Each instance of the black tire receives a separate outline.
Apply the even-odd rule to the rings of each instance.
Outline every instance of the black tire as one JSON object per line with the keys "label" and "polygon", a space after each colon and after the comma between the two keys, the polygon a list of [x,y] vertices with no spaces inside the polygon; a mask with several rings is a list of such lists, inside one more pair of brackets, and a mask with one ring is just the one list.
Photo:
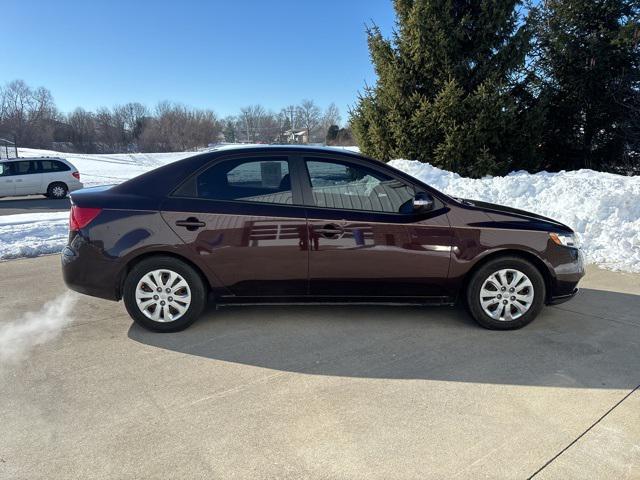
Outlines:
{"label": "black tire", "polygon": [[62,199],[66,197],[68,193],[68,189],[67,185],[61,182],[55,182],[48,185],[46,196],[51,199]]}
{"label": "black tire", "polygon": [[[126,277],[123,288],[123,299],[128,313],[137,324],[149,330],[160,332],[176,332],[186,328],[198,319],[206,305],[207,297],[207,291],[200,275],[189,265],[173,257],[161,256],[155,256],[143,260],[134,266]],[[175,320],[162,322],[154,320],[146,316],[138,306],[136,299],[136,289],[141,279],[151,271],[166,269],[178,274],[187,282],[191,295],[191,300],[185,313]]]}
{"label": "black tire", "polygon": [[[472,316],[478,324],[485,328],[496,330],[509,330],[521,328],[533,321],[543,307],[546,293],[544,278],[538,268],[526,260],[516,256],[504,256],[489,261],[474,273],[468,284],[466,294],[467,306]],[[484,282],[494,273],[504,269],[512,269],[524,273],[529,279],[533,287],[533,299],[530,303],[529,309],[517,319],[509,320],[502,320],[493,318],[485,312],[481,304],[480,293]],[[516,312],[515,307],[505,306],[504,309],[509,308],[511,312]],[[505,301],[501,299],[498,303]]]}

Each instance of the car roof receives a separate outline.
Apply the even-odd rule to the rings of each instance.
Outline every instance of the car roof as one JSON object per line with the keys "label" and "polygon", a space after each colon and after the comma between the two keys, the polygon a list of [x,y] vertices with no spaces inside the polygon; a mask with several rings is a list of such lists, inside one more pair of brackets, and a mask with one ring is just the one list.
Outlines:
{"label": "car roof", "polygon": [[65,159],[60,157],[40,156],[42,157],[19,157],[7,159],[1,159],[0,161],[3,162],[28,161],[41,160],[54,160],[66,162],[68,163],[68,160]]}
{"label": "car roof", "polygon": [[60,157],[44,156],[39,157],[20,157],[8,159],[0,159],[0,163],[4,163],[24,161],[50,160],[54,161],[58,161],[63,163],[69,167],[76,169],[76,167],[68,160],[64,158]]}
{"label": "car roof", "polygon": [[290,151],[311,152],[355,154],[361,156],[359,152],[346,147],[339,147],[315,145],[302,145],[280,144],[223,144],[207,149],[204,153],[208,152],[239,151]]}

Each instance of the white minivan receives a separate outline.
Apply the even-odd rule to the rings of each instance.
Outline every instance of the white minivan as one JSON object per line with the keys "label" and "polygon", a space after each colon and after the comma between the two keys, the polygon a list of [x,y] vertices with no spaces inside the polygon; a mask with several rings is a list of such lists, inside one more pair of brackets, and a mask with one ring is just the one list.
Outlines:
{"label": "white minivan", "polygon": [[69,192],[83,188],[78,170],[69,162],[65,159],[52,157],[42,157],[38,158],[19,158],[0,161],[0,197],[42,194],[53,199],[60,199],[66,197]]}

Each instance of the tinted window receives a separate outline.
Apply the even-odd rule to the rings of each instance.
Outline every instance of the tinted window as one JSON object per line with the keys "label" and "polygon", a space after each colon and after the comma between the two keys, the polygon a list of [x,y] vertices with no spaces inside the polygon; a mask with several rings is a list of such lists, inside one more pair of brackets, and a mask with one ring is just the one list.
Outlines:
{"label": "tinted window", "polygon": [[354,164],[330,161],[307,160],[306,164],[308,169],[315,205],[321,207],[340,209],[362,210],[392,213],[403,213],[408,210],[415,192],[413,188],[382,173],[363,167]]}
{"label": "tinted window", "polygon": [[52,160],[39,160],[40,166],[40,172],[47,172],[66,171],[71,169],[67,165],[61,162]]}
{"label": "tinted window", "polygon": [[17,175],[31,174],[36,173],[36,166],[34,161],[21,161],[17,162],[13,162],[14,174]]}
{"label": "tinted window", "polygon": [[236,200],[269,203],[292,204],[291,182],[289,172],[288,160],[276,158],[263,158],[252,160],[237,160],[224,162],[214,165],[197,176],[194,184],[183,186],[176,194],[216,200]]}

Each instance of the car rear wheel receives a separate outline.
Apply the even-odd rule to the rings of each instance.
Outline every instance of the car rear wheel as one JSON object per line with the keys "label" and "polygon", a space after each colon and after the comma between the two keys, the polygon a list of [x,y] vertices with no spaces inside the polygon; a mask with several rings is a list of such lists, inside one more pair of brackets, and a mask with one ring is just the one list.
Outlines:
{"label": "car rear wheel", "polygon": [[482,326],[489,329],[504,330],[521,328],[535,319],[544,304],[545,292],[545,284],[542,275],[538,269],[528,261],[518,257],[500,257],[487,263],[474,273],[468,285],[467,292],[467,303],[470,311],[475,320]]}
{"label": "car rear wheel", "polygon": [[157,256],[146,259],[135,265],[126,277],[123,290],[123,297],[127,311],[134,321],[147,329],[160,332],[173,332],[181,330],[192,324],[201,314],[206,304],[206,290],[199,274],[191,267],[185,263],[172,257]]}
{"label": "car rear wheel", "polygon": [[49,185],[47,189],[46,197],[53,199],[61,199],[66,197],[68,193],[68,186],[61,182],[56,182]]}

